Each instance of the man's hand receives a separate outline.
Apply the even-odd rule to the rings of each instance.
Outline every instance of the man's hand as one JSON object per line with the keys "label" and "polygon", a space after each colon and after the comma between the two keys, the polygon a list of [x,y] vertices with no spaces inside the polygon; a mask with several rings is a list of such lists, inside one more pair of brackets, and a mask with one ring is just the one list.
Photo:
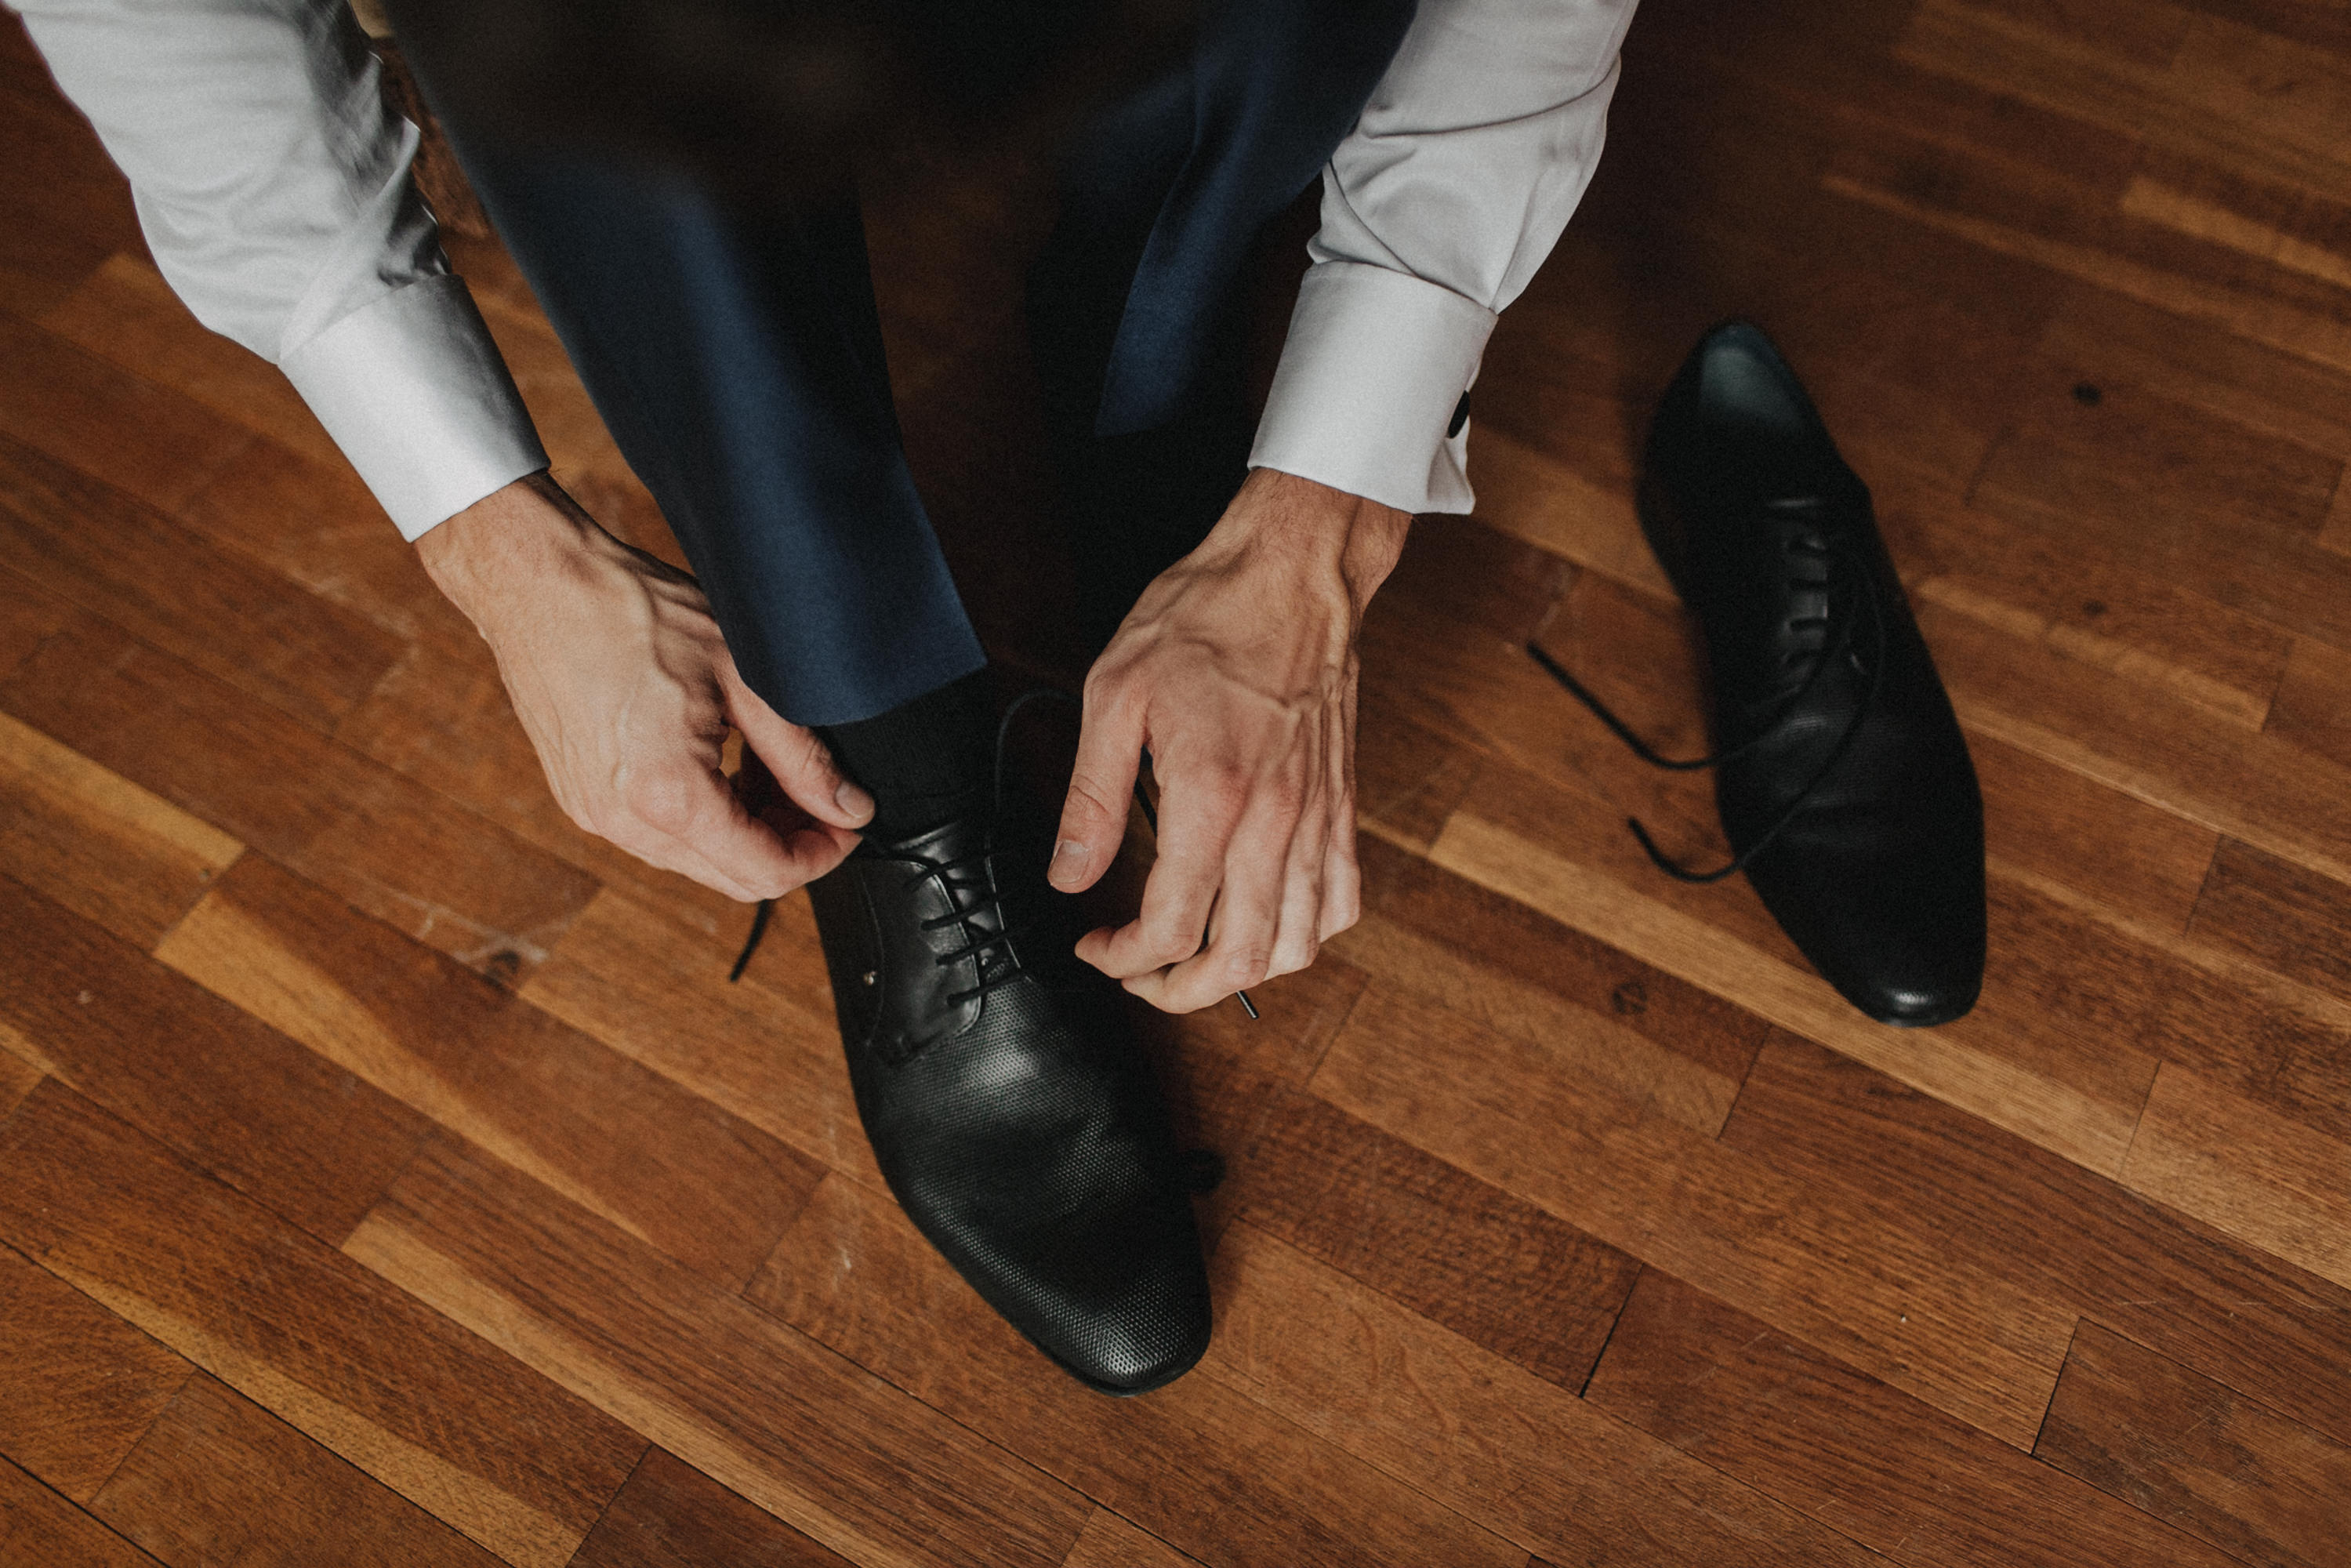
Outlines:
{"label": "man's hand", "polygon": [[[743,682],[695,580],[606,533],[543,473],[516,482],[434,528],[417,541],[427,571],[489,643],[516,711],[537,750],[555,798],[575,822],[648,862],[744,901],[778,896],[832,869],[859,841],[852,829],[872,817],[872,800],[839,776],[824,746],[810,730],[786,722]],[[731,721],[804,817],[778,823],[754,819],[731,789],[719,760]]]}
{"label": "man's hand", "polygon": [[1062,891],[1078,892],[1097,880],[1118,852],[1142,751],[1148,747],[1160,787],[1158,851],[1135,922],[1084,936],[1077,954],[1163,1010],[1186,1012],[1311,962],[1323,940],[1353,925],[1360,914],[1360,878],[1354,845],[1353,747],[1360,618],[1402,551],[1410,515],[1282,472],[1255,469],[1204,544],[1151,583],[1087,678],[1081,747],[1049,877]]}

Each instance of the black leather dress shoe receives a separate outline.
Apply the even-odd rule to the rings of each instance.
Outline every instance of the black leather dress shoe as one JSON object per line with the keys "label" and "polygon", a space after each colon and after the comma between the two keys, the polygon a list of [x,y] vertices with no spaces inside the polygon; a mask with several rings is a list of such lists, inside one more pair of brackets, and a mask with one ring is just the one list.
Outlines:
{"label": "black leather dress shoe", "polygon": [[1841,994],[1869,1017],[1896,1026],[1946,1023],[1968,1012],[1980,990],[1987,933],[1982,816],[1978,782],[1965,742],[1876,527],[1867,489],[1843,460],[1793,372],[1760,329],[1734,320],[1707,333],[1668,387],[1650,431],[1638,500],[1645,535],[1704,633],[1711,684],[1713,754],[1684,762],[1659,758],[1538,648],[1529,650],[1647,760],[1664,768],[1716,768],[1718,809],[1735,856],[1719,870],[1694,873],[1664,858],[1636,821],[1632,827],[1660,868],[1686,881],[1711,881],[1741,870],[1794,944]]}
{"label": "black leather dress shoe", "polygon": [[1070,955],[1077,932],[1069,902],[1043,881],[1044,844],[973,819],[892,844],[867,843],[810,888],[859,1112],[881,1170],[911,1219],[986,1301],[1065,1370],[1102,1393],[1138,1395],[1178,1377],[1205,1354],[1211,1329],[1209,1295],[1187,1187],[1147,1064],[1118,1009],[1116,986]]}

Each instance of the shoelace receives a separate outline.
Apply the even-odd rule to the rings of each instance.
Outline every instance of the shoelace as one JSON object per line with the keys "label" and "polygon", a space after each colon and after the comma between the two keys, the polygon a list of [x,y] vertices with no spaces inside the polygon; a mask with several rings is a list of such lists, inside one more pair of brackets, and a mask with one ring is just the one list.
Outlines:
{"label": "shoelace", "polygon": [[[952,952],[934,957],[938,967],[975,958],[977,985],[950,994],[944,999],[951,1006],[986,994],[1020,971],[1014,944],[1029,927],[1014,927],[1006,920],[986,862],[991,852],[982,849],[934,865],[921,874],[938,877],[951,913],[922,922],[925,932],[960,925],[967,943]],[[994,809],[1000,815],[1004,797],[1007,743],[1014,719],[1029,704],[1042,699],[1079,705],[1078,697],[1054,687],[1039,685],[1015,698],[1000,718],[995,744],[993,783]],[[775,900],[759,902],[747,941],[728,974],[729,984],[738,981],[768,927]],[[1155,812],[1138,779],[1133,792],[1155,836],[1157,831]],[[998,948],[1012,961],[1009,967],[992,969],[985,955]],[[1252,1021],[1261,1016],[1245,990],[1234,994]],[[993,910],[995,929],[975,925],[977,918]],[[959,895],[968,892],[981,895],[968,906]],[[978,874],[957,880],[955,873],[973,871]]]}
{"label": "shoelace", "polygon": [[[1797,795],[1753,842],[1720,868],[1696,873],[1663,854],[1638,817],[1626,818],[1631,831],[1656,867],[1679,881],[1708,884],[1744,871],[1808,805],[1813,796],[1844,758],[1878,695],[1885,661],[1885,617],[1876,580],[1865,563],[1853,574],[1873,626],[1875,651],[1868,662],[1866,691],[1828,755]],[[1771,737],[1797,712],[1828,669],[1852,648],[1854,617],[1844,616],[1796,691],[1784,699],[1771,719],[1749,740],[1698,758],[1677,759],[1662,757],[1534,641],[1525,644],[1531,657],[1645,763],[1665,770],[1685,771],[1716,768],[1748,754]],[[1815,518],[1810,530],[1783,540],[1783,549],[1827,562],[1824,577],[1794,579],[1792,586],[1834,592],[1839,552],[1820,531],[1817,516],[1826,504],[1821,497],[1794,497],[1765,503],[1770,510],[1782,516]],[[1825,615],[1796,618],[1791,626],[1826,625],[1834,618]],[[1806,656],[1799,650],[1783,655],[1783,666]]]}

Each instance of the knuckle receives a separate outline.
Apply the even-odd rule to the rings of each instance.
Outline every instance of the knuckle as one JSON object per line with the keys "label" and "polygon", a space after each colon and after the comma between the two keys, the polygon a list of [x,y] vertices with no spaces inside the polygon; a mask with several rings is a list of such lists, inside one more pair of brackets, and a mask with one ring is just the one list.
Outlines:
{"label": "knuckle", "polygon": [[1229,988],[1238,989],[1259,983],[1269,977],[1273,956],[1270,949],[1254,946],[1238,950],[1223,959],[1218,970],[1220,980]]}
{"label": "knuckle", "polygon": [[696,816],[696,804],[691,781],[675,772],[666,770],[637,774],[623,786],[622,802],[628,813],[637,821],[656,831],[675,836],[689,828]]}

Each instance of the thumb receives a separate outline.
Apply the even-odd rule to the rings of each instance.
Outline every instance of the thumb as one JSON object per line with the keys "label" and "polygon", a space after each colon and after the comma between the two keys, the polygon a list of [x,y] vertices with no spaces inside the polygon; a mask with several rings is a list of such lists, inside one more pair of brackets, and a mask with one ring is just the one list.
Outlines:
{"label": "thumb", "polygon": [[875,806],[870,794],[841,775],[827,747],[812,730],[784,719],[740,678],[730,656],[718,672],[729,717],[787,797],[818,821],[845,829],[856,829],[871,820]]}
{"label": "thumb", "polygon": [[1142,705],[1114,697],[1099,700],[1088,691],[1076,760],[1048,874],[1051,885],[1066,893],[1079,893],[1095,883],[1113,861],[1124,835],[1130,797],[1137,777],[1144,734]]}

